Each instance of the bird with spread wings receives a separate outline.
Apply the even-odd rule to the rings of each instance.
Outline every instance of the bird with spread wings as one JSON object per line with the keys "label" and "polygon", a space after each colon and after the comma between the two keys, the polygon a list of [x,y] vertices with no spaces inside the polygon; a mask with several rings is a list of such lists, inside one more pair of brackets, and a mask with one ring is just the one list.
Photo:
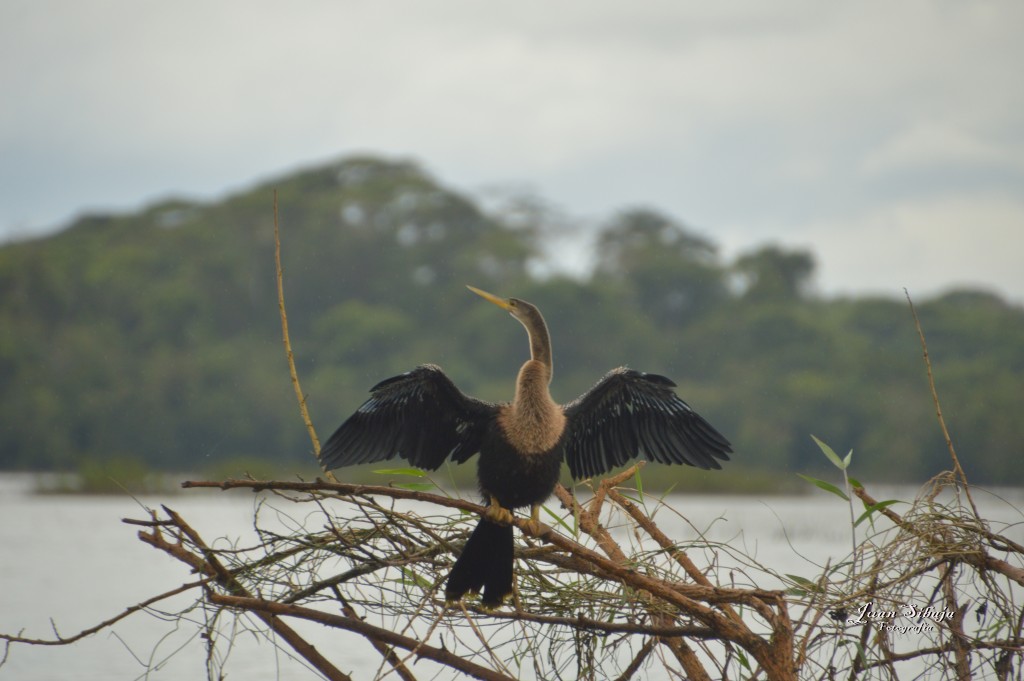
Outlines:
{"label": "bird with spread wings", "polygon": [[530,506],[530,531],[542,533],[538,510],[557,485],[563,460],[575,480],[597,476],[638,457],[662,464],[684,464],[704,469],[718,469],[732,451],[730,442],[674,392],[675,384],[666,377],[623,368],[612,369],[592,389],[566,405],[558,405],[548,392],[553,368],[550,335],[540,311],[533,304],[514,298],[504,299],[469,286],[472,291],[509,312],[527,329],[532,354],[518,373],[514,399],[505,403],[490,403],[464,395],[437,365],[422,365],[409,372],[383,380],[370,390],[371,396],[330,436],[319,454],[325,470],[401,457],[417,468],[436,470],[446,461],[462,463],[479,452],[477,482],[488,507],[452,569],[446,585],[446,599],[456,602],[468,592],[482,592],[482,604],[491,607],[499,606],[512,591],[514,547],[511,520],[513,509]]}

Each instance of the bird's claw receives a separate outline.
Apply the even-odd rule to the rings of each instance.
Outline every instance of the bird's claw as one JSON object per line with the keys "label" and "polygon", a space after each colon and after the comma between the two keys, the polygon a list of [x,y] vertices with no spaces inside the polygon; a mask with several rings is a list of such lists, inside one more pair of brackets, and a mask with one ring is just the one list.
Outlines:
{"label": "bird's claw", "polygon": [[540,513],[541,507],[538,503],[531,506],[530,518],[526,522],[525,531],[536,538],[545,539],[553,531],[551,527],[545,524],[540,521]]}
{"label": "bird's claw", "polygon": [[486,519],[496,524],[504,527],[512,524],[513,517],[512,512],[504,508],[497,504],[492,502],[486,509],[483,514]]}
{"label": "bird's claw", "polygon": [[[483,514],[484,518],[495,524],[505,527],[513,523],[513,512],[503,507],[492,499],[490,503],[486,508]],[[539,538],[543,538],[552,532],[552,528],[539,520],[539,506],[534,506],[531,512],[530,518],[525,521],[524,531],[533,536]]]}
{"label": "bird's claw", "polygon": [[552,532],[552,528],[536,519],[532,518],[527,520],[525,530],[531,535],[538,538],[543,538]]}

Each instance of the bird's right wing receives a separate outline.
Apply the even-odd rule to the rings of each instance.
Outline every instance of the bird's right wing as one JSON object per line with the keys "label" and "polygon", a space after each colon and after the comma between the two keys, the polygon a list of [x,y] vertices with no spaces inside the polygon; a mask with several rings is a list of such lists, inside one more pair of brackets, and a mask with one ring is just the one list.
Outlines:
{"label": "bird's right wing", "polygon": [[568,420],[565,459],[573,478],[578,479],[600,475],[636,457],[667,464],[685,464],[704,469],[721,468],[720,460],[728,460],[731,446],[727,439],[696,412],[673,391],[675,384],[666,377],[623,368],[610,371],[590,391],[563,407]]}
{"label": "bird's right wing", "polygon": [[350,465],[381,461],[399,457],[420,468],[435,471],[447,459],[462,463],[478,451],[483,434],[490,420],[496,415],[498,406],[465,396],[438,366],[422,365],[409,372],[382,381],[371,389],[371,397],[334,432],[321,449],[320,460],[325,471]]}

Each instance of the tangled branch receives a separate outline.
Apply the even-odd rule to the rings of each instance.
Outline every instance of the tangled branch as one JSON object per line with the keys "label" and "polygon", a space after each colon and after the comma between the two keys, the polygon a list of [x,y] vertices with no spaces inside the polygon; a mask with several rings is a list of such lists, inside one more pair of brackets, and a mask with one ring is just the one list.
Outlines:
{"label": "tangled branch", "polygon": [[[587,505],[581,505],[565,487],[558,490],[568,520],[579,516],[581,535],[573,537],[558,531],[545,534],[546,544],[531,539],[519,552],[519,580],[513,612],[487,612],[471,605],[457,610],[445,604],[438,587],[469,531],[468,515],[458,519],[420,515],[422,506],[451,508],[473,515],[484,513],[484,507],[458,498],[401,488],[325,482],[268,482],[241,480],[182,483],[187,488],[247,489],[274,492],[298,503],[315,503],[322,513],[323,531],[301,536],[302,566],[333,564],[342,558],[332,575],[310,575],[305,583],[295,584],[294,563],[298,551],[278,545],[296,538],[270,537],[259,559],[261,580],[247,590],[264,594],[261,599],[248,599],[228,588],[230,598],[208,596],[209,603],[267,614],[312,618],[307,606],[333,602],[334,614],[319,623],[358,632],[377,644],[411,650],[407,641],[398,641],[358,625],[342,625],[346,608],[392,619],[392,631],[412,627],[416,618],[440,622],[439,631],[458,641],[472,641],[480,625],[505,629],[514,622],[521,632],[506,640],[484,637],[485,646],[501,659],[529,659],[536,640],[549,640],[548,658],[556,660],[553,679],[570,661],[584,659],[586,668],[601,669],[614,662],[625,671],[633,664],[643,667],[636,653],[624,656],[621,651],[635,649],[649,655],[648,639],[662,642],[691,677],[706,664],[690,649],[686,639],[723,642],[743,649],[762,667],[767,678],[794,679],[787,649],[793,639],[782,592],[715,586],[701,574],[699,581],[675,573],[685,552],[676,549],[659,559],[629,555],[598,521],[605,498],[629,502],[614,487],[635,472],[631,470],[597,485],[598,495]],[[278,589],[267,554],[289,561],[291,578],[288,590]],[[183,527],[178,542],[165,542],[160,548],[193,545],[192,567],[208,553]],[[739,615],[735,606],[746,606],[761,616],[769,635],[762,635]],[[415,654],[444,663],[424,642]],[[617,644],[601,651],[596,639],[619,636]],[[593,638],[587,649],[579,649],[581,632]],[[239,565],[232,574],[256,575],[255,571]],[[524,518],[512,521],[522,530],[530,528]],[[645,518],[648,531],[659,532],[650,518]],[[396,578],[402,585],[400,593],[392,593]],[[485,656],[485,649],[476,649],[470,657]],[[637,636],[644,640],[640,644],[626,643]],[[416,510],[399,505],[416,503]],[[345,512],[329,509],[341,504]]]}

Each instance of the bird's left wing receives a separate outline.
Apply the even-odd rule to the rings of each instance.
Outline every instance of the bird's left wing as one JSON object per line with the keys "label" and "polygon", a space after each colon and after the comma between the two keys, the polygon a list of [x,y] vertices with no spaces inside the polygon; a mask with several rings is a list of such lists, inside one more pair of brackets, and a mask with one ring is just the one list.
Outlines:
{"label": "bird's left wing", "polygon": [[565,459],[574,478],[579,479],[599,475],[638,457],[665,464],[688,464],[702,469],[721,468],[720,460],[728,460],[732,450],[729,441],[679,397],[673,389],[676,385],[667,377],[620,368],[607,373],[590,391],[563,407],[568,420]]}
{"label": "bird's left wing", "polygon": [[321,449],[320,460],[326,470],[357,464],[381,461],[399,457],[420,468],[431,470],[438,469],[447,458],[462,463],[478,451],[484,430],[497,411],[498,406],[465,396],[438,366],[422,365],[409,372],[382,381],[371,389],[371,397],[333,433]]}

